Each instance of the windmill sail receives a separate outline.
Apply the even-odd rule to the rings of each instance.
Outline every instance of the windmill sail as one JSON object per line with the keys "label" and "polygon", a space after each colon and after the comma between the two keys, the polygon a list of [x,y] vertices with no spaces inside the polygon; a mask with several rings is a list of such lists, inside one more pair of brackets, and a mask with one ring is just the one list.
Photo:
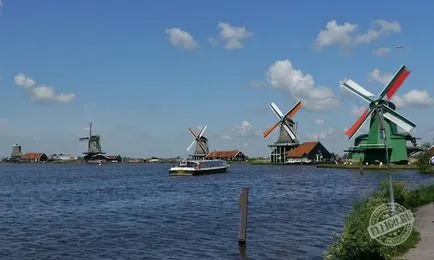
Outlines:
{"label": "windmill sail", "polygon": [[193,155],[191,156],[196,157],[203,157],[207,156],[209,152],[208,143],[208,139],[202,135],[207,127],[207,125],[204,125],[200,131],[196,131],[192,129],[188,128],[189,133],[194,137],[193,141],[187,149],[188,152],[195,143],[195,151]]}
{"label": "windmill sail", "polygon": [[278,119],[278,121],[263,133],[264,138],[268,136],[278,125],[279,127],[279,135],[278,139],[275,143],[294,143],[294,144],[298,143],[295,126],[295,122],[291,118],[298,112],[302,106],[301,101],[298,101],[294,107],[284,115],[274,102],[272,102],[268,105],[272,111]]}

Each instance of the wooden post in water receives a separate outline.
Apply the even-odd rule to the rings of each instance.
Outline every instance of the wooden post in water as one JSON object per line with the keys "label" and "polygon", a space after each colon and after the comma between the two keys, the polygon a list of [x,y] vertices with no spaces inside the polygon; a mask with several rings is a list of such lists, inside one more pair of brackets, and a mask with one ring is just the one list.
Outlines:
{"label": "wooden post in water", "polygon": [[239,246],[245,246],[246,244],[246,235],[247,225],[248,205],[248,198],[249,188],[242,188],[240,194],[240,200],[239,204],[240,208],[240,220],[239,237],[239,241],[238,239]]}

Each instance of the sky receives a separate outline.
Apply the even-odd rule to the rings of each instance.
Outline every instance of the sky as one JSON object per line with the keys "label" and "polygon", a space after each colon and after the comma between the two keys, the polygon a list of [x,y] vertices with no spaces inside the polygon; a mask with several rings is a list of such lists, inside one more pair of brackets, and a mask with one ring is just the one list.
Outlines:
{"label": "sky", "polygon": [[399,112],[417,124],[413,136],[421,138],[418,142],[431,141],[434,136],[433,110],[434,106],[434,84],[431,77],[434,66],[434,33],[432,29],[434,2],[408,6],[375,1],[249,1],[151,1],[131,0],[127,1],[87,0],[64,1],[50,0],[0,0],[0,152],[0,156],[9,156],[13,144],[21,144],[23,152],[67,153],[82,154],[87,145],[77,139],[87,135],[89,121],[93,123],[93,130],[102,137],[102,149],[107,153],[138,157],[157,157],[187,156],[186,150],[193,138],[187,131],[188,127],[208,126],[204,134],[209,140],[210,150],[240,149],[248,156],[267,156],[269,152],[267,145],[277,140],[277,130],[265,139],[261,133],[278,120],[267,104],[274,101],[284,114],[301,99],[303,107],[293,118],[298,124],[298,137],[301,142],[320,140],[329,151],[341,154],[354,142],[345,136],[345,129],[349,128],[368,104],[339,85],[341,81],[349,77],[374,94],[378,94],[403,64],[412,72],[393,98]]}

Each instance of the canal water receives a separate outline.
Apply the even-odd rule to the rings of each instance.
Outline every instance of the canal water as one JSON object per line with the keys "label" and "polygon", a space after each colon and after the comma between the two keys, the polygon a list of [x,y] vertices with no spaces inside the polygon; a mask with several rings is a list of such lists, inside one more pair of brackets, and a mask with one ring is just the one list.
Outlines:
{"label": "canal water", "polygon": [[[0,164],[0,259],[321,259],[325,250],[332,240],[333,233],[341,231],[344,217],[350,210],[353,203],[372,193],[387,176],[384,172],[366,171],[363,176],[356,170],[321,169],[310,166],[253,166],[242,164],[233,164],[227,174],[192,177],[168,177],[169,164],[67,165],[14,165]],[[245,255],[240,254],[238,246],[239,204],[239,192],[242,187],[250,187],[247,245]],[[411,171],[394,171],[394,179],[405,181],[414,187],[420,184],[434,183],[434,178]]]}

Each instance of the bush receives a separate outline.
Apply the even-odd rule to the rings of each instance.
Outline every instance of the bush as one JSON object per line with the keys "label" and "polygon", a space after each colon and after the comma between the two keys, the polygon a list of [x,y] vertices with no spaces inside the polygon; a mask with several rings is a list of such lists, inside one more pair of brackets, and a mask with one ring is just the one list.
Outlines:
{"label": "bush", "polygon": [[434,168],[430,163],[429,161],[432,156],[434,156],[434,153],[429,151],[425,151],[418,159],[416,163],[417,166],[420,172],[425,173],[434,173]]}
{"label": "bush", "polygon": [[[389,201],[389,183],[386,181],[380,185],[379,190],[372,196],[356,204],[344,221],[344,230],[342,234],[335,236],[335,240],[325,253],[325,259],[391,259],[396,256],[401,255],[416,245],[419,239],[419,234],[414,230],[409,238],[403,243],[395,247],[385,246],[370,238],[367,229],[371,215],[375,208]],[[429,187],[423,187],[417,190],[411,191],[406,191],[404,183],[394,181],[393,185],[395,202],[400,204],[407,208],[413,209],[416,207],[427,204],[434,201],[434,185]]]}

